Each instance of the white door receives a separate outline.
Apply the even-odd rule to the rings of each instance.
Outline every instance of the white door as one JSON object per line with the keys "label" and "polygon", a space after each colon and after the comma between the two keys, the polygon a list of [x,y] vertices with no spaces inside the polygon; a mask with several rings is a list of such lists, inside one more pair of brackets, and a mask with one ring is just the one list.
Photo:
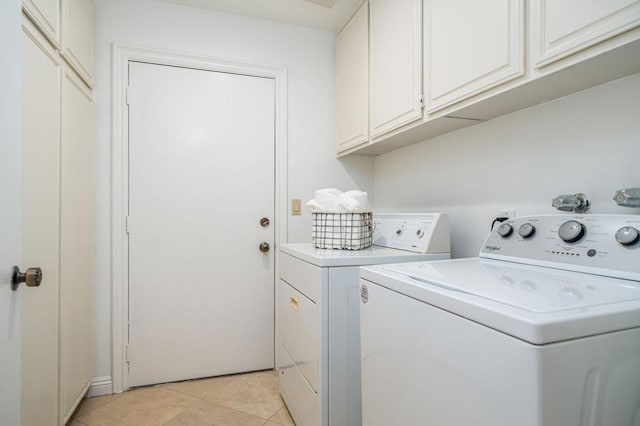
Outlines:
{"label": "white door", "polygon": [[22,424],[26,426],[53,425],[58,423],[59,348],[58,344],[59,316],[59,282],[60,168],[60,67],[58,56],[53,48],[30,22],[25,18],[22,37],[22,219],[22,267],[42,267],[43,279],[40,288],[29,288],[22,286],[19,290],[22,306],[22,380]]}
{"label": "white door", "polygon": [[21,159],[20,92],[20,0],[0,1],[0,55],[3,59],[0,88],[0,157],[2,161],[0,167],[0,232],[0,423],[9,426],[16,426],[20,424],[20,306],[18,293],[11,290],[10,275],[12,265],[21,265],[21,196],[20,163]]}
{"label": "white door", "polygon": [[[129,386],[133,386],[274,368],[274,251],[263,253],[258,248],[262,241],[274,246],[274,156],[275,84],[273,79],[131,62],[129,70],[129,317]],[[259,222],[264,216],[271,223],[263,228]]]}

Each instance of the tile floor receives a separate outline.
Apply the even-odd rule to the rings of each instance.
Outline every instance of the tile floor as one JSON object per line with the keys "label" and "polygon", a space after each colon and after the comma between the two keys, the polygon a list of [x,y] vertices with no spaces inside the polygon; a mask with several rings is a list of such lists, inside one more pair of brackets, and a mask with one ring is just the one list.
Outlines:
{"label": "tile floor", "polygon": [[276,371],[265,371],[253,373],[167,384],[136,389],[120,394],[85,399],[78,408],[68,425],[73,426],[91,425],[118,426],[175,425],[266,426],[290,426],[294,424],[278,392]]}

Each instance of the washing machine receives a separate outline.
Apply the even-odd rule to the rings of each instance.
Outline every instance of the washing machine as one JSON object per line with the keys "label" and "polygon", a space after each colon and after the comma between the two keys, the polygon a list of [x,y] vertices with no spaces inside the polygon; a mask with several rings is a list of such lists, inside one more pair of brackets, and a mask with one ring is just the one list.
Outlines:
{"label": "washing machine", "polygon": [[533,216],[511,219],[492,231],[482,246],[479,258],[361,267],[361,352],[364,425],[513,426],[640,426],[640,215],[594,215]]}
{"label": "washing machine", "polygon": [[279,280],[276,299],[277,361],[279,373],[279,390],[297,426],[357,426],[362,424],[361,411],[359,286],[359,266],[399,262],[450,259],[450,244],[448,216],[443,214],[414,214],[374,214],[373,247],[361,250],[318,249],[312,244],[285,244],[280,247],[279,260]]}

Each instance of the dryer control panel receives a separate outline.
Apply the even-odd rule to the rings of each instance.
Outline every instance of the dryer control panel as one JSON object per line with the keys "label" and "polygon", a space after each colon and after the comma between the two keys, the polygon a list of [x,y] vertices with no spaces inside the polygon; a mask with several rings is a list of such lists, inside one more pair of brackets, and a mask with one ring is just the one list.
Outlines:
{"label": "dryer control panel", "polygon": [[510,219],[502,223],[492,231],[481,248],[480,257],[511,261],[522,263],[635,280],[640,280],[640,215],[586,215],[568,214],[564,215],[547,215],[522,217]]}
{"label": "dryer control panel", "polygon": [[373,245],[421,253],[450,253],[449,216],[442,213],[374,213],[373,218],[374,223],[373,240]]}

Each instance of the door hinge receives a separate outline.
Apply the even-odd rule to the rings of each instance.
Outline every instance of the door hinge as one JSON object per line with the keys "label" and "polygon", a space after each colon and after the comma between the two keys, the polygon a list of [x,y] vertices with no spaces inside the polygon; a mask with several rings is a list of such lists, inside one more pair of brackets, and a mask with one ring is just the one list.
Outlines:
{"label": "door hinge", "polygon": [[423,94],[421,95],[420,96],[420,106],[423,110],[425,107],[425,103],[424,94]]}
{"label": "door hinge", "polygon": [[130,234],[130,217],[128,214],[125,218],[125,230],[126,234]]}
{"label": "door hinge", "polygon": [[128,343],[125,348],[125,359],[128,364],[131,361],[130,356],[130,346]]}

